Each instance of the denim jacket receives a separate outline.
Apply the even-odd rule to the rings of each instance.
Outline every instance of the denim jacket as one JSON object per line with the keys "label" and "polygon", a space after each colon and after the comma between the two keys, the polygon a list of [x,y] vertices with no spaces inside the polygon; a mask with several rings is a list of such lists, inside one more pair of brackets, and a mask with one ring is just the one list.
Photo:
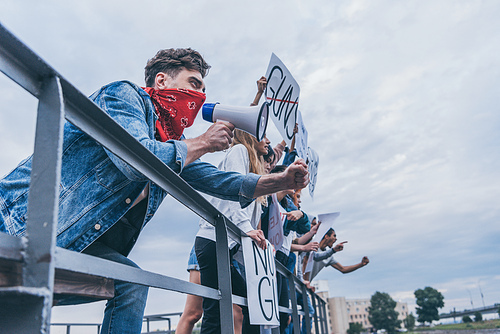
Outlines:
{"label": "denim jacket", "polygon": [[[142,227],[151,219],[167,193],[136,170],[106,149],[71,123],[65,122],[64,133],[57,233],[57,246],[77,251],[83,250],[115,224],[132,206],[135,200],[149,184],[147,208]],[[103,87],[91,96],[92,100],[149,150],[196,189],[213,196],[228,200],[237,201],[244,207],[251,203],[253,195],[259,176],[254,174],[242,175],[238,173],[220,171],[213,165],[197,160],[186,166],[187,145],[183,142],[171,140],[165,143],[155,140],[155,124],[157,117],[149,95],[139,87],[127,81],[120,81]],[[0,232],[18,236],[25,235],[26,226],[27,204],[32,162],[32,156],[23,161],[11,172],[0,180]]]}

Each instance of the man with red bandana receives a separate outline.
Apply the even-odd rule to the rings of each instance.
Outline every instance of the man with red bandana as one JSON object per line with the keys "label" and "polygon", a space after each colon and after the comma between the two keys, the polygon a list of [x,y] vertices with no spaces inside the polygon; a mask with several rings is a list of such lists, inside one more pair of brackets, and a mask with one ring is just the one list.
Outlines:
{"label": "man with red bandana", "polygon": [[[92,95],[91,99],[144,146],[197,190],[226,200],[239,201],[243,208],[255,198],[284,189],[304,187],[308,182],[307,168],[304,162],[298,162],[281,174],[261,176],[254,174],[243,175],[236,173],[219,171],[215,166],[198,160],[203,154],[227,149],[232,141],[234,127],[231,123],[221,122],[213,123],[205,133],[196,138],[184,139],[182,135],[185,128],[191,126],[205,99],[205,86],[203,80],[210,66],[203,59],[199,53],[191,49],[168,49],[159,51],[147,64],[145,69],[146,87],[142,88],[128,81],[115,82],[103,87]],[[134,245],[142,229],[153,216],[167,193],[139,172],[109,151],[91,137],[67,121],[64,127],[64,135],[57,235],[57,246],[137,267],[127,256]],[[27,202],[31,171],[32,157],[28,157],[0,181],[0,232],[24,237],[26,230]],[[115,295],[106,305],[101,333],[140,333],[148,288],[120,281],[115,281]]]}

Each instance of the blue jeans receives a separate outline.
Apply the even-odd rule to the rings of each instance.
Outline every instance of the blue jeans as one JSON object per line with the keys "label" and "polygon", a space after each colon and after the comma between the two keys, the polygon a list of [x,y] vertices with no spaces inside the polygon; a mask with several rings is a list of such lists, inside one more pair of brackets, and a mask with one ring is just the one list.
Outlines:
{"label": "blue jeans", "polygon": [[[103,322],[101,329],[101,334],[140,334],[142,329],[142,325],[148,292],[148,287],[136,284],[115,280],[114,282],[115,296],[106,303]],[[101,258],[139,268],[135,263],[116,251],[99,242],[95,242],[82,252],[94,256]]]}
{"label": "blue jeans", "polygon": [[195,248],[194,243],[190,253],[188,261],[187,271],[195,270],[198,271],[200,270],[195,251]]}
{"label": "blue jeans", "polygon": [[[309,296],[309,294],[307,294],[307,302],[309,311],[311,327],[312,327],[314,311],[311,300]],[[305,317],[302,317],[302,323],[301,332],[302,334],[306,334],[307,333]],[[300,302],[303,306],[304,311],[305,309],[303,302],[302,294],[298,294],[297,292],[297,298],[299,301],[299,295],[300,297]]]}
{"label": "blue jeans", "polygon": [[[218,276],[217,267],[216,242],[202,237],[196,237],[195,242],[195,249],[197,258],[199,263],[201,279],[201,285],[213,288],[218,290]],[[203,317],[201,329],[201,334],[216,334],[220,333],[220,310],[219,301],[208,298],[203,298]],[[247,297],[246,285],[245,280],[232,263],[231,268],[232,293],[243,297]],[[244,315],[242,330],[242,334],[253,334],[260,333],[260,326],[256,325],[250,325],[248,311],[248,307],[242,307],[243,317]]]}

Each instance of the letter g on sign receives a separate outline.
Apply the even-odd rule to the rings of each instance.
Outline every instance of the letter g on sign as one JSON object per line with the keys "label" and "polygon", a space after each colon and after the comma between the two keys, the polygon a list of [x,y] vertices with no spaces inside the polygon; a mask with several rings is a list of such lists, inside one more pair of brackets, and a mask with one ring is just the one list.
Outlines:
{"label": "letter g on sign", "polygon": [[[268,277],[262,277],[258,285],[259,301],[259,303],[262,314],[267,321],[269,321],[272,319],[274,312],[274,304],[272,299],[264,299],[263,301],[262,290],[264,288],[266,288],[265,286],[263,287],[262,285],[265,280],[267,284],[267,287],[268,288],[272,288],[271,287],[270,281]],[[269,311],[270,316],[267,315],[265,308],[266,305],[263,305],[263,302],[270,306],[270,313]]]}

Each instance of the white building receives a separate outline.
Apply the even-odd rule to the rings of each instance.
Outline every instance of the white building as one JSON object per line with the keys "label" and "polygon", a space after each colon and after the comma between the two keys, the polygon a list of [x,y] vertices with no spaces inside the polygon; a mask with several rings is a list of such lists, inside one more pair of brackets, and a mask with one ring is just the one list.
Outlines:
{"label": "white building", "polygon": [[[329,297],[328,290],[328,281],[322,281],[320,280],[312,284],[320,291],[319,295],[328,301],[328,308],[327,312],[329,317],[328,322],[330,326],[330,333],[337,334],[345,334],[349,327],[349,323],[361,323],[365,329],[371,331],[374,329],[368,319],[368,309],[370,306],[370,298],[364,299],[347,299],[344,297]],[[407,303],[398,302],[395,309],[399,314],[398,319],[402,321],[409,315]]]}

